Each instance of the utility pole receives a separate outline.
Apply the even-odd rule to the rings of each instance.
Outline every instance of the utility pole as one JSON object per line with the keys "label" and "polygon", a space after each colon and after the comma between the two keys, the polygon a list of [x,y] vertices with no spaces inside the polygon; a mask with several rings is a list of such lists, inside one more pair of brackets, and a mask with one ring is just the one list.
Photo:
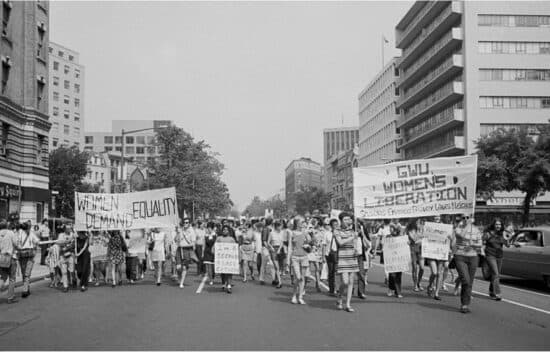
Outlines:
{"label": "utility pole", "polygon": [[121,150],[121,159],[120,163],[121,167],[121,172],[120,176],[121,180],[121,192],[122,190],[123,192],[125,183],[123,173],[124,175],[124,159],[125,139],[125,132],[123,128],[121,131],[121,140],[122,138],[121,145],[122,145]]}

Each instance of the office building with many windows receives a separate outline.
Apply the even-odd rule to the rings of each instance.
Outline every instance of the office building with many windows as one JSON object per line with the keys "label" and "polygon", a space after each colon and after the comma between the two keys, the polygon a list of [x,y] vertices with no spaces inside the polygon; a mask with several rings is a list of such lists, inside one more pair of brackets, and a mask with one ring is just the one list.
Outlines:
{"label": "office building with many windows", "polygon": [[341,127],[337,128],[328,128],[323,130],[323,158],[322,181],[323,187],[326,192],[331,192],[331,181],[330,177],[335,171],[331,169],[331,159],[339,154],[340,152],[352,150],[358,144],[359,138],[359,132],[358,127]]}
{"label": "office building with many windows", "polygon": [[79,62],[79,53],[73,50],[52,42],[49,42],[49,114],[52,125],[50,132],[49,145],[50,150],[63,146],[69,147],[74,145],[82,149],[84,121],[84,67]]}
{"label": "office building with many windows", "polygon": [[112,132],[86,132],[84,136],[84,150],[96,152],[109,152],[113,151],[121,153],[123,144],[122,141],[122,129],[125,133],[136,130],[147,129],[144,131],[129,134],[124,136],[124,156],[130,158],[130,160],[138,164],[145,164],[150,160],[159,157],[159,151],[155,144],[155,138],[157,130],[170,126],[172,122],[168,120],[112,120]]}
{"label": "office building with many windows", "polygon": [[309,158],[302,157],[302,158],[291,161],[285,170],[285,198],[288,211],[292,213],[295,209],[296,205],[296,193],[301,189],[311,187],[321,188],[321,165]]}
{"label": "office building with many windows", "polygon": [[417,1],[410,9],[396,27],[396,46],[402,50],[402,55],[397,61],[399,76],[397,83],[400,95],[396,105],[400,113],[398,125],[402,137],[401,152],[404,159],[411,159],[469,154],[475,152],[475,141],[481,136],[501,128],[530,127],[548,122],[550,110],[550,2],[506,1],[443,1],[439,2]]}
{"label": "office building with many windows", "polygon": [[398,160],[400,159],[400,155],[397,151],[397,144],[400,139],[399,127],[397,129],[398,115],[396,111],[396,103],[399,92],[396,88],[396,80],[398,77],[398,71],[396,68],[396,62],[397,58],[393,58],[369,83],[358,96],[359,110],[359,150],[358,160],[359,166],[369,166],[382,164]]}
{"label": "office building with many windows", "polygon": [[48,212],[48,203],[50,198],[48,164],[48,136],[50,128],[48,117],[48,52],[49,30],[49,2],[11,1],[4,0],[0,5],[0,15],[3,20],[0,42],[1,70],[0,85],[0,219],[5,219],[11,214],[19,214],[19,220],[39,223]]}

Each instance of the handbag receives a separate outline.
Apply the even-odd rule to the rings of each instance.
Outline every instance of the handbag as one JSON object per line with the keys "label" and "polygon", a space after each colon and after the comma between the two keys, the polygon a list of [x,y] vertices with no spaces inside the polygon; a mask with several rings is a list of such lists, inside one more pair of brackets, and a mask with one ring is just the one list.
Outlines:
{"label": "handbag", "polygon": [[8,253],[4,253],[0,255],[0,268],[10,268],[11,266],[11,262],[12,256]]}
{"label": "handbag", "polygon": [[328,280],[328,266],[326,262],[324,262],[322,266],[321,275],[320,279],[323,280]]}

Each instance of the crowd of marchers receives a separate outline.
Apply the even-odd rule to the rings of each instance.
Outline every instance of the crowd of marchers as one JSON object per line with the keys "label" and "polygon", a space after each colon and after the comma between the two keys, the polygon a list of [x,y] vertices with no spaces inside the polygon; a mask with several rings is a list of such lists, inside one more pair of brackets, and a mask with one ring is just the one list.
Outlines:
{"label": "crowd of marchers", "polygon": [[[155,285],[168,284],[182,289],[192,284],[187,275],[191,266],[196,267],[196,275],[200,275],[206,284],[213,285],[216,279],[215,258],[215,244],[221,242],[239,244],[240,275],[219,274],[223,291],[231,295],[236,275],[243,282],[258,280],[261,285],[272,284],[276,290],[283,288],[283,280],[289,280],[292,288],[290,303],[304,305],[306,290],[311,285],[319,292],[323,292],[322,288],[328,286],[328,295],[336,298],[336,309],[353,312],[352,298],[366,299],[367,294],[368,272],[376,255],[380,255],[380,264],[384,263],[383,238],[390,236],[407,236],[411,255],[413,290],[417,292],[426,290],[428,296],[441,301],[440,290],[448,291],[445,283],[450,272],[457,271],[453,295],[460,295],[460,312],[469,312],[474,276],[480,260],[486,260],[491,273],[489,294],[493,300],[500,300],[499,274],[503,255],[503,246],[508,246],[505,225],[501,219],[495,219],[491,225],[483,229],[475,225],[475,220],[468,214],[425,218],[364,221],[354,219],[352,214],[341,212],[337,218],[296,216],[289,219],[257,218],[226,219],[194,222],[187,218],[173,229],[155,228],[126,231],[76,232],[67,224],[58,234],[51,231],[46,220],[40,225],[0,221],[0,287],[7,283],[7,303],[16,303],[15,286],[17,270],[21,271],[23,283],[21,297],[26,298],[31,294],[30,281],[35,258],[40,258],[40,264],[48,266],[50,274],[50,287],[67,292],[78,289],[86,291],[89,285],[109,285],[114,288],[125,280],[129,286],[143,280],[147,271],[152,271]],[[436,260],[421,257],[424,221],[452,223],[453,231],[449,238],[449,260]],[[385,283],[388,287],[388,296],[403,298],[402,272],[386,274]],[[427,287],[423,287],[422,280],[426,266],[430,272]]]}

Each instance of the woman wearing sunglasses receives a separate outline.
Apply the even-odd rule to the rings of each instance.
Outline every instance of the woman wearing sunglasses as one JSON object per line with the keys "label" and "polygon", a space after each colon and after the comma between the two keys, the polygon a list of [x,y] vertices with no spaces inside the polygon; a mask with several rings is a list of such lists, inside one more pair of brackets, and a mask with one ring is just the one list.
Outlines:
{"label": "woman wearing sunglasses", "polygon": [[459,275],[461,286],[461,305],[460,312],[465,313],[470,312],[469,306],[471,301],[472,289],[475,273],[477,269],[479,260],[478,255],[483,255],[483,246],[482,233],[474,224],[474,220],[468,216],[465,215],[455,229],[454,237],[455,243],[455,264]]}

